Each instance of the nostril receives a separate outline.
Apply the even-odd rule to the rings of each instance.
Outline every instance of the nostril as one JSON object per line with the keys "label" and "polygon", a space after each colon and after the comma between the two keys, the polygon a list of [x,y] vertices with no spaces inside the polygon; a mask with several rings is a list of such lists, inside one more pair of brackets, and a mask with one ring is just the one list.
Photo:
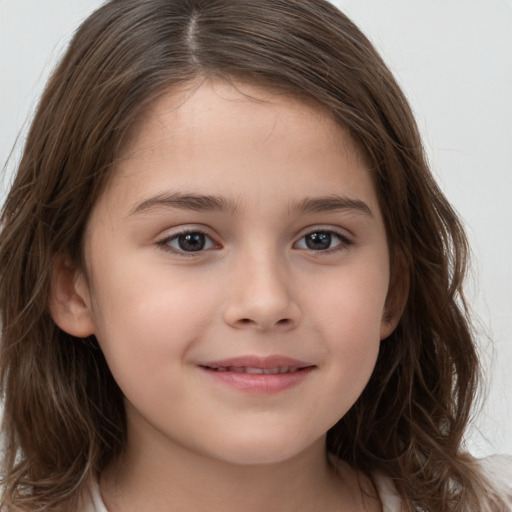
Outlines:
{"label": "nostril", "polygon": [[[288,318],[283,318],[270,325],[273,325],[274,327],[281,326],[286,327],[292,324],[292,320]],[[259,323],[249,318],[242,318],[238,321],[239,325],[249,326],[254,324],[258,324]]]}

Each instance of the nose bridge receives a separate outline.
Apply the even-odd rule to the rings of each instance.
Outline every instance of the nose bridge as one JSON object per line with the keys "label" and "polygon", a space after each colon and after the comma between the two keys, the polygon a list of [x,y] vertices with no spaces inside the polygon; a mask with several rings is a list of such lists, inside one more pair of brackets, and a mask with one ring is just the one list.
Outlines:
{"label": "nose bridge", "polygon": [[300,310],[293,292],[293,287],[289,269],[284,255],[280,255],[276,245],[259,243],[258,247],[250,248],[233,261],[233,267],[230,279],[230,291],[225,313],[226,321],[231,325],[238,328],[244,327],[265,330],[274,328],[285,329],[296,325],[300,317]]}

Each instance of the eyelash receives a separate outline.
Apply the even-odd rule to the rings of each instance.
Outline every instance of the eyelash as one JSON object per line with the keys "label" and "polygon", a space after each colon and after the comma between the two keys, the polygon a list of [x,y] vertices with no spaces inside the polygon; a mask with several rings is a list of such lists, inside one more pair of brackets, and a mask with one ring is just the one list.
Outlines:
{"label": "eyelash", "polygon": [[[199,229],[191,229],[179,232],[158,241],[156,245],[166,251],[189,257],[193,257],[204,251],[221,247],[213,241],[211,237]],[[328,254],[346,249],[354,243],[346,234],[334,229],[314,229],[301,236],[298,241],[294,243],[294,247],[303,250],[319,254]],[[296,247],[301,241],[312,235],[328,235],[330,244],[332,241],[332,237],[336,237],[340,241],[335,246],[324,249],[315,250],[310,247]],[[171,246],[172,242],[177,241],[182,237],[190,236],[191,235],[201,235],[204,239],[205,245],[211,245],[211,247],[201,247],[197,250],[188,251],[181,248]]]}
{"label": "eyelash", "polygon": [[303,235],[293,246],[297,246],[299,242],[313,235],[327,235],[330,237],[329,240],[331,243],[333,236],[337,238],[339,242],[335,246],[324,249],[317,250],[306,247],[299,249],[307,250],[320,255],[325,254],[330,254],[342,250],[346,249],[353,244],[353,240],[343,233],[334,229],[327,229],[315,229],[308,232]]}
{"label": "eyelash", "polygon": [[[200,253],[205,251],[219,246],[213,241],[211,237],[199,229],[188,229],[174,234],[163,239],[157,242],[156,245],[166,251],[185,256],[190,257],[196,256]],[[191,235],[200,235],[204,237],[206,244],[210,243],[213,247],[209,247],[205,248],[203,247],[196,251],[187,251],[179,248],[175,248],[170,245],[174,241],[178,241],[180,237],[185,237]]]}

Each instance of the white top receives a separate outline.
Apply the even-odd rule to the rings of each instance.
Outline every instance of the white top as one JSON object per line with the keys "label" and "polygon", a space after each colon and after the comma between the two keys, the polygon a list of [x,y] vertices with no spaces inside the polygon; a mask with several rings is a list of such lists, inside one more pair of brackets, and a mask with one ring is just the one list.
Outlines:
{"label": "white top", "polygon": [[[490,482],[492,481],[496,494],[508,497],[507,505],[511,508],[507,509],[512,511],[512,456],[492,456],[481,460],[481,464]],[[377,489],[382,505],[382,512],[401,512],[402,510],[400,497],[396,491],[390,479],[381,474],[374,474],[373,480]],[[79,512],[108,512],[101,497],[99,487],[97,480],[93,480],[89,488],[88,499]],[[483,510],[480,512],[487,512],[487,510]]]}

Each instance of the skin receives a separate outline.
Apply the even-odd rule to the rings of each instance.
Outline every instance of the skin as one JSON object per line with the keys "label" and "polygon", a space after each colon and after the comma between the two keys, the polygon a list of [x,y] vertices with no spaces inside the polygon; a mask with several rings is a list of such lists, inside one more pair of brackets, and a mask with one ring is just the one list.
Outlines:
{"label": "skin", "polygon": [[[247,84],[205,81],[170,91],[149,107],[90,217],[85,236],[86,269],[82,271],[64,263],[57,274],[52,308],[55,320],[64,329],[77,336],[95,334],[126,400],[128,440],[125,452],[101,477],[102,494],[109,511],[163,510],[210,511],[251,510],[330,511],[380,510],[378,499],[363,496],[354,471],[342,464],[337,473],[325,456],[325,434],[358,399],[373,370],[381,341],[391,333],[398,320],[388,308],[395,292],[390,286],[390,260],[385,228],[371,176],[347,132],[316,104]],[[263,357],[278,354],[306,362],[313,368],[296,386],[274,393],[246,392],[219,381],[198,365],[202,362],[251,355]],[[193,209],[187,201],[170,204],[177,194],[222,197],[224,208]],[[185,252],[180,235],[185,228],[205,243],[203,250]],[[376,495],[369,480],[360,475],[363,492]],[[327,238],[327,245],[308,245],[318,233]],[[306,202],[317,199],[316,208],[300,209]]]}

